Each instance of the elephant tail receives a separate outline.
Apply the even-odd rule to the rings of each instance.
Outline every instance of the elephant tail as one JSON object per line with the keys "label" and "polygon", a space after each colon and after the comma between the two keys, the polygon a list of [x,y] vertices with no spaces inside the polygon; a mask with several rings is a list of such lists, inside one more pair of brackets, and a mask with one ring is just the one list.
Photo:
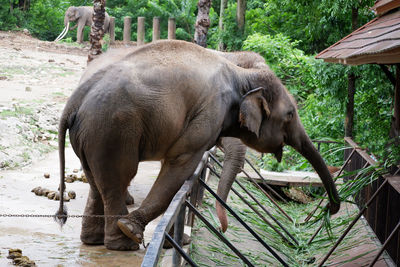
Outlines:
{"label": "elephant tail", "polygon": [[67,116],[63,115],[60,120],[59,126],[58,139],[59,152],[60,168],[60,187],[59,185],[60,201],[59,208],[54,217],[56,221],[57,222],[62,226],[64,225],[67,219],[67,209],[65,205],[64,204],[64,199],[65,183],[64,179],[65,175],[65,144],[66,132],[68,128],[68,123]]}

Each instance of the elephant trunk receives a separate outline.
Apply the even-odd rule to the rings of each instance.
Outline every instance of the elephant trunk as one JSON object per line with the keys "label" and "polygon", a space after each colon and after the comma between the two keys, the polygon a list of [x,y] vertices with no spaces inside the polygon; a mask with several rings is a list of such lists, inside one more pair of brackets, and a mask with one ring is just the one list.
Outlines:
{"label": "elephant trunk", "polygon": [[[217,194],[222,200],[226,202],[228,195],[236,176],[241,170],[244,164],[246,150],[246,146],[237,138],[226,137],[221,139],[220,145],[224,150],[225,154],[223,167],[222,169],[221,178],[218,185]],[[227,229],[228,224],[226,211],[224,207],[216,200],[216,207],[217,215],[221,225],[221,229],[224,233]]]}
{"label": "elephant trunk", "polygon": [[300,141],[295,145],[292,146],[303,156],[309,161],[321,179],[329,198],[329,205],[330,213],[334,214],[338,212],[340,208],[340,199],[337,192],[335,184],[327,167],[323,159],[320,154],[315,147],[308,136],[303,129],[303,133],[301,133]]}

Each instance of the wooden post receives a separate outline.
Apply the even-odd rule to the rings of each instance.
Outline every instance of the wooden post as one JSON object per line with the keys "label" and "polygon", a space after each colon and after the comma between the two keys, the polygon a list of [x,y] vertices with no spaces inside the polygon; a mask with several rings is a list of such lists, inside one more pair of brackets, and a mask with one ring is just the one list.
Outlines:
{"label": "wooden post", "polygon": [[110,17],[109,31],[110,37],[110,42],[112,45],[115,41],[115,17]]}
{"label": "wooden post", "polygon": [[124,17],[124,24],[123,41],[125,45],[128,45],[130,43],[131,37],[131,24],[132,18],[128,16],[126,17]]}
{"label": "wooden post", "polygon": [[145,32],[145,17],[138,17],[137,32],[137,46],[139,46],[144,44]]}
{"label": "wooden post", "polygon": [[154,17],[153,20],[153,30],[152,41],[156,41],[160,39],[160,18],[158,17]]}
{"label": "wooden post", "polygon": [[168,39],[176,39],[176,25],[175,18],[169,18],[168,21]]}

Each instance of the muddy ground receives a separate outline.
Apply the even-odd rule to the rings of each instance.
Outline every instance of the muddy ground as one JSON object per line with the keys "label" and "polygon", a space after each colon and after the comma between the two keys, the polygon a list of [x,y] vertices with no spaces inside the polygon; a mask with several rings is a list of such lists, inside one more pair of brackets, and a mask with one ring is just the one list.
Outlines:
{"label": "muddy ground", "polygon": [[[87,49],[39,41],[22,33],[0,32],[0,237],[0,266],[12,266],[12,261],[7,258],[9,248],[18,248],[39,266],[121,266],[128,265],[139,266],[145,251],[142,246],[138,252],[115,252],[106,250],[104,246],[85,246],[79,240],[81,218],[70,218],[62,230],[51,218],[19,217],[4,217],[4,214],[35,214],[52,215],[57,209],[59,202],[38,196],[31,192],[32,188],[39,186],[53,190],[57,189],[59,182],[59,168],[57,146],[57,130],[58,120],[66,101],[76,86],[86,66]],[[130,209],[138,207],[154,181],[159,169],[158,161],[140,164],[139,172],[129,190],[135,197],[136,202]],[[75,190],[77,198],[67,203],[69,214],[83,214],[89,185],[79,181],[67,185],[67,190]],[[69,145],[66,151],[66,168],[68,173],[80,168],[80,164]],[[150,241],[152,226],[147,226],[145,236],[146,243]],[[44,173],[50,173],[50,179],[43,178]]]}

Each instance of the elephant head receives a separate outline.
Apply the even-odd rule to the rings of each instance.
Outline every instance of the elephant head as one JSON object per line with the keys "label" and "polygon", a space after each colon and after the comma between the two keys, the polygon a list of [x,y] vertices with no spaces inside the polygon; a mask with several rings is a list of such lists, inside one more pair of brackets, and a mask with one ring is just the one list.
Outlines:
{"label": "elephant head", "polygon": [[[327,192],[329,197],[329,208],[332,215],[340,209],[340,200],[333,180],[324,161],[306,133],[298,115],[295,101],[281,82],[269,69],[259,70],[257,74],[252,73],[250,80],[250,86],[255,89],[250,90],[241,97],[238,118],[240,124],[237,135],[244,144],[262,153],[270,153],[274,154],[278,161],[282,160],[283,148],[286,145],[290,145],[308,160],[320,177]],[[234,177],[230,176],[222,176],[218,186],[218,194],[225,201],[233,181]],[[224,232],[227,228],[227,219],[225,209],[217,202],[217,214]]]}
{"label": "elephant head", "polygon": [[70,6],[65,13],[64,20],[64,26],[67,27],[67,26],[70,21],[75,22],[82,16],[82,9],[78,8],[74,6]]}

